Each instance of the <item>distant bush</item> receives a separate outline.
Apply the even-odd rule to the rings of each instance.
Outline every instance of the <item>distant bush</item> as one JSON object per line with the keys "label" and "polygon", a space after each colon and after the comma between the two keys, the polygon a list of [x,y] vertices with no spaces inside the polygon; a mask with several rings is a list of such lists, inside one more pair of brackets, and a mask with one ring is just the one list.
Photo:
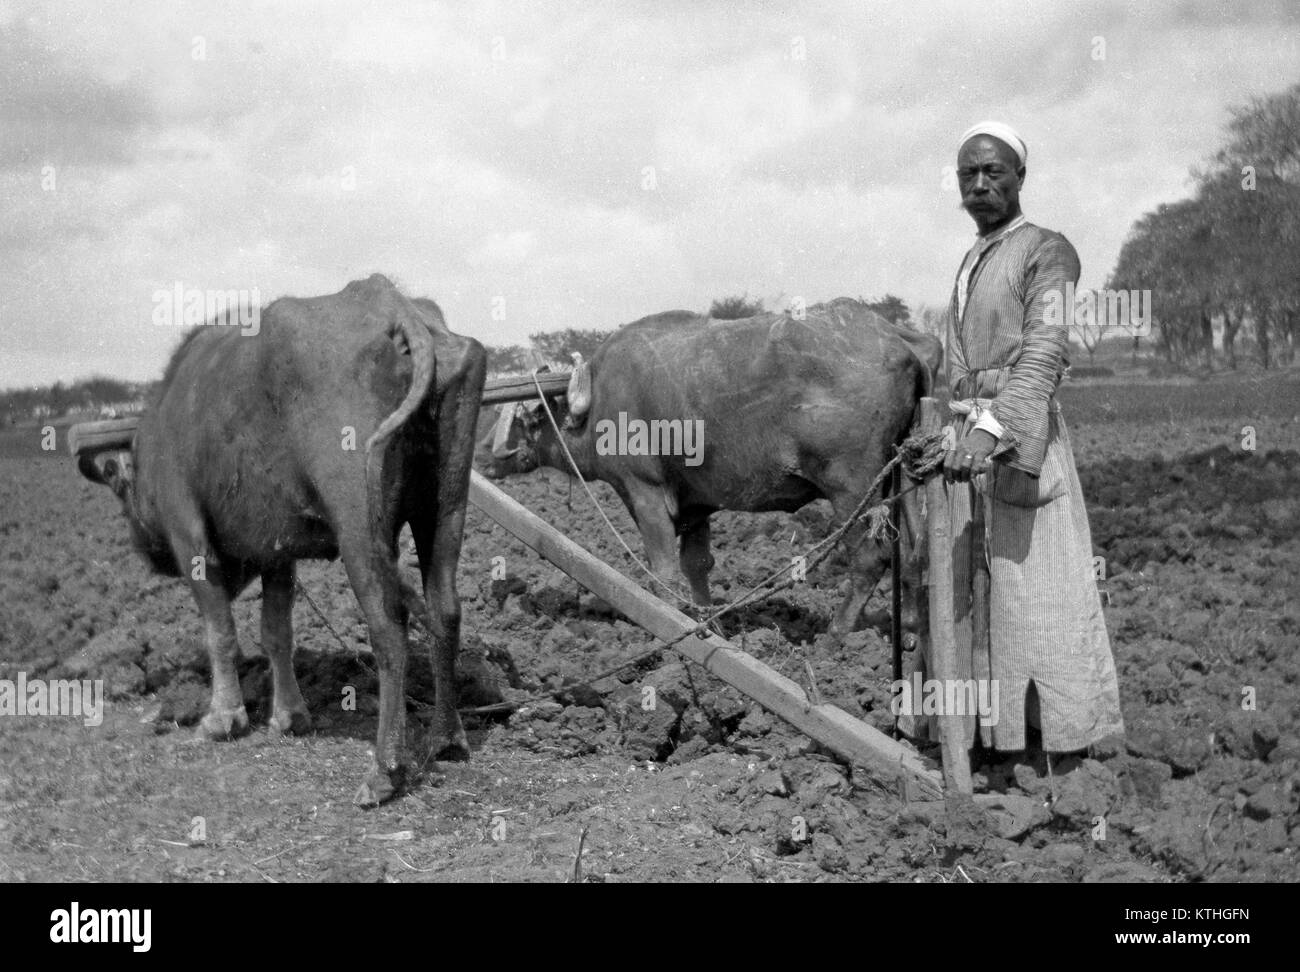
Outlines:
{"label": "distant bush", "polygon": [[563,366],[569,366],[571,352],[579,352],[587,359],[591,358],[598,347],[611,335],[611,331],[569,328],[557,331],[536,333],[529,336],[533,347],[542,354],[545,359],[556,362]]}
{"label": "distant bush", "polygon": [[741,295],[715,299],[712,303],[709,310],[709,317],[720,320],[732,320],[752,317],[765,312],[765,307],[761,299],[751,299],[746,295]]}
{"label": "distant bush", "polygon": [[1115,373],[1112,368],[1096,366],[1072,366],[1069,373],[1070,379],[1081,379],[1114,377]]}
{"label": "distant bush", "polygon": [[867,305],[869,309],[883,317],[890,323],[911,326],[912,322],[911,312],[907,304],[900,298],[895,295],[887,293],[884,297],[874,300],[869,300],[860,297],[859,300]]}
{"label": "distant bush", "polygon": [[509,372],[523,372],[529,369],[528,349],[518,345],[498,346],[484,345],[487,356],[487,369],[489,374],[501,374]]}

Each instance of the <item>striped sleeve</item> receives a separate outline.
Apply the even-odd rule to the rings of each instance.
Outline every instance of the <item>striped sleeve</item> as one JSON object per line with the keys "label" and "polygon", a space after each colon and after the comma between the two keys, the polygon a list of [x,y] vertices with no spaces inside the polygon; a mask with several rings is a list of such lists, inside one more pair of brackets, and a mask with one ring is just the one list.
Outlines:
{"label": "striped sleeve", "polygon": [[956,309],[956,296],[955,291],[943,318],[943,330],[945,335],[944,366],[948,386],[951,394],[956,398],[956,389],[961,379],[970,372],[966,360],[963,342],[958,332]]}
{"label": "striped sleeve", "polygon": [[[1068,326],[1047,321],[1047,300],[1064,301],[1068,285],[1077,283],[1081,267],[1075,249],[1063,236],[1054,233],[1029,254],[1023,277],[1023,320],[1020,347],[1010,367],[1010,377],[991,404],[991,411],[1008,432],[1007,440],[1015,443],[1002,458],[1007,464],[1035,476],[1039,475],[1046,453],[1048,434],[1048,403],[1064,365],[1067,350]],[[1058,303],[1068,320],[1073,309]]]}

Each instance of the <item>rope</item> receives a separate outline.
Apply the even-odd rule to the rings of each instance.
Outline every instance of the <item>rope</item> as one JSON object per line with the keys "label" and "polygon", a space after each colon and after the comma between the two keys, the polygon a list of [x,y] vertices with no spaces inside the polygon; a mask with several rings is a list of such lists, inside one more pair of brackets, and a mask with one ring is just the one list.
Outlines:
{"label": "rope", "polygon": [[636,555],[609,518],[574,460],[546,399],[535,370],[532,375],[539,399],[572,471],[583,487],[605,524],[629,556],[643,572],[657,584],[672,595],[679,603],[693,606],[692,602],[680,595],[675,589],[660,578],[645,564]]}
{"label": "rope", "polygon": [[[829,555],[848,532],[863,518],[869,519],[866,538],[879,539],[889,528],[889,506],[921,486],[927,477],[938,469],[944,458],[942,431],[927,433],[914,432],[895,450],[895,456],[884,465],[851,515],[832,533],[811,547],[804,556],[805,560],[815,554],[816,558],[808,563],[809,568],[818,565]],[[707,638],[712,632],[708,629],[725,615],[753,601],[771,596],[794,585],[798,581],[790,577],[778,585],[775,580],[794,568],[793,562],[779,569],[699,622],[697,626],[640,653],[625,662],[576,685],[586,686],[639,663],[647,657],[672,648],[688,637]],[[909,487],[873,506],[867,505],[895,466],[900,466],[915,482]],[[516,700],[460,711],[464,713],[481,714],[513,710],[536,701],[547,700],[576,686],[567,686],[562,689]]]}
{"label": "rope", "polygon": [[[928,433],[914,432],[895,449],[895,455],[881,469],[852,513],[837,529],[809,548],[803,556],[808,567],[815,567],[827,558],[848,532],[863,519],[869,520],[864,539],[880,539],[890,528],[889,507],[920,486],[942,463],[944,455],[942,431]],[[639,652],[628,659],[581,682],[520,699],[483,706],[457,709],[461,715],[481,715],[516,710],[535,702],[549,700],[574,688],[591,684],[638,665],[649,657],[670,649],[690,637],[706,639],[715,633],[711,628],[722,617],[748,604],[792,587],[798,581],[791,577],[777,584],[777,579],[794,569],[793,560],[706,617],[695,626],[670,639],[655,638],[663,643]],[[378,674],[357,649],[347,644],[298,580],[295,586],[337,642],[373,674]],[[915,482],[908,487],[874,505],[868,505],[896,465]],[[557,436],[578,477],[609,528],[632,557],[654,579],[665,586],[632,552],[604,512],[573,460],[556,427]],[[555,421],[534,374],[534,381],[553,426]],[[422,708],[430,708],[427,703],[407,695],[405,700]],[[426,652],[430,651],[426,638]]]}
{"label": "rope", "polygon": [[[351,653],[356,661],[371,674],[378,678],[377,669],[368,662],[360,650],[348,644],[330,622],[323,611],[299,581],[295,579],[295,591],[301,595],[340,646]],[[427,709],[433,706],[408,694],[405,697],[408,703]],[[427,636],[424,641],[431,674],[436,670]]]}

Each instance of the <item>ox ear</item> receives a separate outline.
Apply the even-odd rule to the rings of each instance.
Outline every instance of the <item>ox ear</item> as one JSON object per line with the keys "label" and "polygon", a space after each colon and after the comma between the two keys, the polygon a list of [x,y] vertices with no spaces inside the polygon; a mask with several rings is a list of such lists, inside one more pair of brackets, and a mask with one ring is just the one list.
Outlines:
{"label": "ox ear", "polygon": [[589,410],[591,405],[591,391],[592,383],[590,363],[584,360],[580,352],[574,352],[572,356],[574,367],[567,391],[570,413],[575,422],[580,422]]}
{"label": "ox ear", "polygon": [[517,402],[510,402],[502,405],[493,433],[491,451],[494,458],[501,460],[507,459],[514,455],[519,449],[508,447],[511,430],[518,406]]}

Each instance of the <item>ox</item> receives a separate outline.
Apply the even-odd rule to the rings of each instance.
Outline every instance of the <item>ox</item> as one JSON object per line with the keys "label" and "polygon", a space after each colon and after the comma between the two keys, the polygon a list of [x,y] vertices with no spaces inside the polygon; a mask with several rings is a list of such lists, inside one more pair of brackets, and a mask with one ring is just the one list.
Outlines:
{"label": "ox", "polygon": [[[566,394],[554,405],[564,440],[583,478],[604,480],[615,489],[637,524],[653,573],[680,591],[684,579],[696,604],[709,605],[710,515],[718,510],[791,512],[818,498],[827,498],[840,520],[849,517],[910,426],[920,397],[928,393],[943,353],[939,340],[888,322],[858,301],[842,298],[810,308],[803,319],[777,313],[736,320],[716,320],[683,311],[657,314],[621,327],[598,348],[590,362],[578,362]],[[475,457],[488,476],[495,478],[529,471],[540,464],[571,471],[560,442],[539,403],[503,406],[493,431],[481,443]],[[863,541],[861,523],[844,538],[853,558],[852,589],[832,619],[831,631],[852,631],[888,562],[887,544]]]}
{"label": "ox", "polygon": [[293,670],[291,616],[297,559],[340,557],[367,620],[379,675],[380,709],[373,765],[357,793],[356,803],[375,806],[400,788],[406,769],[405,725],[406,613],[397,566],[397,540],[405,523],[413,533],[435,645],[433,747],[436,758],[466,758],[469,750],[456,707],[455,667],[461,619],[455,578],[462,540],[475,425],[486,371],[486,353],[478,342],[452,333],[431,300],[408,301],[387,278],[375,274],[332,295],[309,299],[281,298],[266,308],[256,337],[228,327],[198,327],[180,345],[167,367],[157,400],[142,418],[129,452],[80,459],[82,473],[111,487],[123,503],[135,545],[160,573],[187,578],[203,618],[213,681],[211,702],[199,732],[220,740],[247,730],[248,720],[236,672],[238,648],[230,603],[255,576],[262,578],[262,644],[270,660],[273,685],[272,730],[287,733],[305,732],[311,722]]}

